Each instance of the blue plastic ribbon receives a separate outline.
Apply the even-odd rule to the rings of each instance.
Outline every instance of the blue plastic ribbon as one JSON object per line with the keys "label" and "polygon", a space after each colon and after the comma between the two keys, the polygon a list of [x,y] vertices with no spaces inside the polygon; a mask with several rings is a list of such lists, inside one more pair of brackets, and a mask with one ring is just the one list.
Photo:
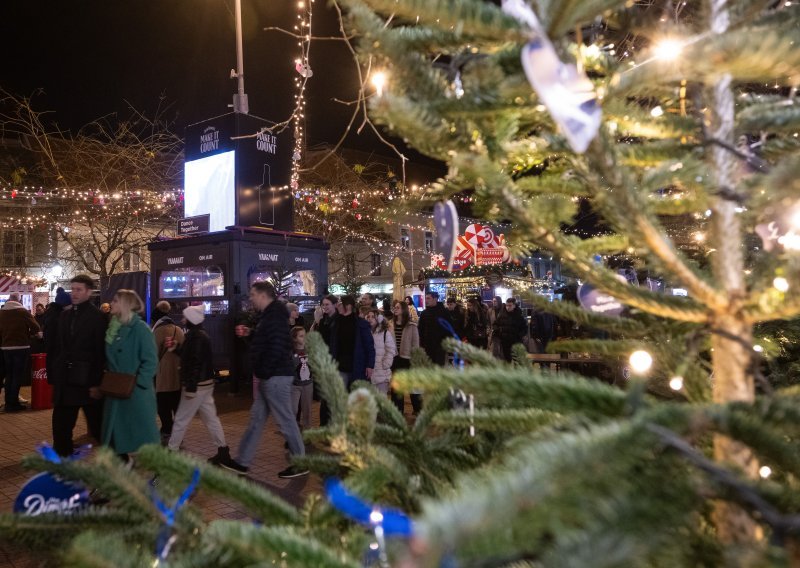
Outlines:
{"label": "blue plastic ribbon", "polygon": [[[64,459],[47,443],[43,442],[36,447],[36,451],[41,457],[50,462],[58,464],[63,463]],[[74,451],[72,455],[65,459],[69,461],[79,460],[87,456],[91,452],[92,445],[88,444],[79,447]]]}
{"label": "blue plastic ribbon", "polygon": [[195,468],[190,482],[172,507],[167,506],[158,496],[154,488],[152,494],[152,499],[157,508],[164,518],[165,524],[159,532],[156,545],[156,556],[159,561],[166,559],[175,540],[172,530],[177,512],[183,507],[197,487],[200,477],[200,472],[199,468]]}
{"label": "blue plastic ribbon", "polygon": [[409,537],[413,535],[413,525],[411,519],[405,514],[398,510],[379,507],[371,504],[348,492],[340,480],[334,478],[330,478],[325,481],[325,492],[330,503],[338,510],[347,517],[362,525],[373,527],[380,525],[383,529],[383,533],[387,536],[395,535]]}

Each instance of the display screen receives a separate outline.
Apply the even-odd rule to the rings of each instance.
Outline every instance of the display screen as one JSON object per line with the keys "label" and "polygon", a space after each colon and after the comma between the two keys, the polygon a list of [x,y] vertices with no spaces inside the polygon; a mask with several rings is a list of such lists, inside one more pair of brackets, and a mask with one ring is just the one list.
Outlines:
{"label": "display screen", "polygon": [[174,268],[168,271],[161,271],[159,278],[159,299],[224,296],[224,275],[222,267],[214,266],[205,267],[199,266],[197,267],[188,267]]}
{"label": "display screen", "polygon": [[184,199],[184,217],[189,217],[210,214],[209,230],[213,232],[225,230],[227,226],[235,225],[235,209],[236,205],[235,192],[235,151],[230,151],[191,161],[185,162]]}

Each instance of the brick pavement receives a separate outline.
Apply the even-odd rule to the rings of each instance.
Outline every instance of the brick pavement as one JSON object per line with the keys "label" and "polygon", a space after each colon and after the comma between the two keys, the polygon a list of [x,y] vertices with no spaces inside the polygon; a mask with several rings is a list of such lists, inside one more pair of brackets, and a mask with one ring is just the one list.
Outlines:
{"label": "brick pavement", "polygon": [[[21,457],[32,452],[37,444],[44,441],[52,442],[51,433],[51,410],[5,414],[0,411],[0,511],[7,512],[12,510],[14,500],[20,488],[34,474],[20,466]],[[276,474],[288,465],[283,438],[278,432],[276,423],[271,418],[267,424],[260,448],[250,469],[249,478],[298,506],[310,492],[321,492],[321,481],[314,475],[288,480],[279,479]],[[227,395],[224,385],[217,389],[215,398],[227,441],[234,455],[240,438],[247,424],[252,399],[246,395]],[[200,493],[192,502],[205,511],[206,521],[218,518],[238,519],[248,517],[245,512],[236,508],[235,504]],[[200,456],[211,456],[216,452],[202,423],[196,417],[189,429],[183,444],[184,451]],[[18,549],[0,544],[0,567],[27,568],[42,565],[41,561]],[[75,430],[76,441],[81,444],[90,442],[82,414]],[[23,387],[20,394],[30,400],[30,387]],[[318,418],[318,405],[315,401],[312,415]]]}

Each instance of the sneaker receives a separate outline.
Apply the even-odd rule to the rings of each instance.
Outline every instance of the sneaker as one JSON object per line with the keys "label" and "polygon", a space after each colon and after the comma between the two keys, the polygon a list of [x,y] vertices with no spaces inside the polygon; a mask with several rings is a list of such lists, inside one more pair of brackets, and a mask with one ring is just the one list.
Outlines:
{"label": "sneaker", "polygon": [[19,398],[18,396],[18,402],[23,405],[28,404],[29,402],[28,400],[20,396]]}
{"label": "sneaker", "polygon": [[21,404],[17,405],[8,405],[4,407],[4,412],[9,413],[13,413],[23,411],[27,409],[28,408],[24,405]]}
{"label": "sneaker", "polygon": [[225,447],[219,447],[216,455],[212,457],[207,460],[210,464],[219,466],[224,463],[229,463],[233,461],[229,453],[229,449],[226,445]]}
{"label": "sneaker", "polygon": [[235,473],[243,476],[247,474],[249,468],[242,465],[235,461],[236,460],[231,459],[230,461],[220,461],[219,466]]}
{"label": "sneaker", "polygon": [[278,477],[281,478],[286,479],[304,476],[309,474],[309,470],[293,466],[289,466],[289,467],[282,471],[278,473]]}

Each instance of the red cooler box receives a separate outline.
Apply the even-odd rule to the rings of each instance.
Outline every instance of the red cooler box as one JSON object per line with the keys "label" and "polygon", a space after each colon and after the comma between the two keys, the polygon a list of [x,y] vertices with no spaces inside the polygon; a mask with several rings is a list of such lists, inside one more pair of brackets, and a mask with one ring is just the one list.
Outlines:
{"label": "red cooler box", "polygon": [[52,408],[52,388],[47,379],[46,362],[46,353],[32,354],[31,408],[33,410],[40,410]]}

